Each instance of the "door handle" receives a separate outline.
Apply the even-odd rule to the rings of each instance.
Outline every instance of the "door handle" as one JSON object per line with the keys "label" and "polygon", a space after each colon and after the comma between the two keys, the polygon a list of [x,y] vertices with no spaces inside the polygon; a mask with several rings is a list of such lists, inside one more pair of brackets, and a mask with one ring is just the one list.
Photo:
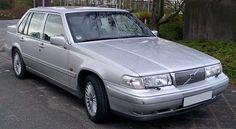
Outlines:
{"label": "door handle", "polygon": [[38,45],[40,48],[45,48],[44,44],[42,43]]}
{"label": "door handle", "polygon": [[19,40],[22,42],[24,42],[24,37],[20,37]]}

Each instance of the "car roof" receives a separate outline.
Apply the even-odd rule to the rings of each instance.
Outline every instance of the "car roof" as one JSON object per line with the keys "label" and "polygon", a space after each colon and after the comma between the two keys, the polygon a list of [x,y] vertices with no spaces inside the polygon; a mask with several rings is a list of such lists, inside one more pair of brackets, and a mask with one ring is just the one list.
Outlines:
{"label": "car roof", "polygon": [[65,6],[63,7],[39,7],[30,9],[30,11],[39,11],[48,12],[63,13],[78,12],[84,12],[99,11],[105,11],[120,12],[129,12],[126,10],[114,8],[110,8],[98,7],[87,7],[71,6]]}

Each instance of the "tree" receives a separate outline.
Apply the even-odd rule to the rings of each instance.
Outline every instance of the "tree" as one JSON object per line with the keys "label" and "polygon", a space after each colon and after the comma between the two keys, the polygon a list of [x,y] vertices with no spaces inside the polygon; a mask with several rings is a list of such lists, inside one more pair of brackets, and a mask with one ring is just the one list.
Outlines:
{"label": "tree", "polygon": [[8,9],[12,8],[12,3],[11,5],[12,1],[13,0],[1,0],[0,3],[0,10],[3,9]]}
{"label": "tree", "polygon": [[[174,0],[153,0],[152,15],[151,23],[152,27],[153,30],[157,30],[159,25],[162,24],[166,23],[167,22],[171,19],[177,16],[182,10],[183,13],[183,8],[187,0],[175,0],[174,4],[173,1]],[[165,7],[174,8],[173,12],[168,15],[165,14]]]}
{"label": "tree", "polygon": [[86,3],[85,3],[87,7],[89,4],[89,0],[86,0]]}
{"label": "tree", "polygon": [[151,23],[152,27],[153,30],[157,30],[157,28],[159,24],[160,19],[164,16],[164,0],[153,0],[152,15]]}

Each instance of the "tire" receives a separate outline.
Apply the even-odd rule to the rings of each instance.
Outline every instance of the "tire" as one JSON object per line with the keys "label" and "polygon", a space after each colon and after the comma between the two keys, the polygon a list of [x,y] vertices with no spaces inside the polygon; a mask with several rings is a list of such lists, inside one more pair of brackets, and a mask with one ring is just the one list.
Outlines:
{"label": "tire", "polygon": [[96,123],[103,123],[107,121],[110,116],[110,111],[109,104],[107,96],[104,85],[97,76],[93,75],[90,75],[86,77],[83,84],[84,84],[84,99],[86,111],[89,118],[91,120]]}
{"label": "tire", "polygon": [[18,49],[15,49],[13,52],[12,60],[12,64],[13,70],[15,74],[15,76],[19,79],[23,79],[25,78],[27,73],[25,65],[21,55]]}

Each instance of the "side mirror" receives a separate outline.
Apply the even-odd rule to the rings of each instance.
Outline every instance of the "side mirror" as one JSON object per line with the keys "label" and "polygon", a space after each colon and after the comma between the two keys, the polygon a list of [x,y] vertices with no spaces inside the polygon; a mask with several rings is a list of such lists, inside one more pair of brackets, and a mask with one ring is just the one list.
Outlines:
{"label": "side mirror", "polygon": [[61,46],[65,48],[66,42],[65,38],[63,37],[65,36],[54,36],[50,38],[51,45],[52,44],[57,46]]}
{"label": "side mirror", "polygon": [[152,32],[157,38],[158,34],[158,31],[156,30],[152,30]]}

